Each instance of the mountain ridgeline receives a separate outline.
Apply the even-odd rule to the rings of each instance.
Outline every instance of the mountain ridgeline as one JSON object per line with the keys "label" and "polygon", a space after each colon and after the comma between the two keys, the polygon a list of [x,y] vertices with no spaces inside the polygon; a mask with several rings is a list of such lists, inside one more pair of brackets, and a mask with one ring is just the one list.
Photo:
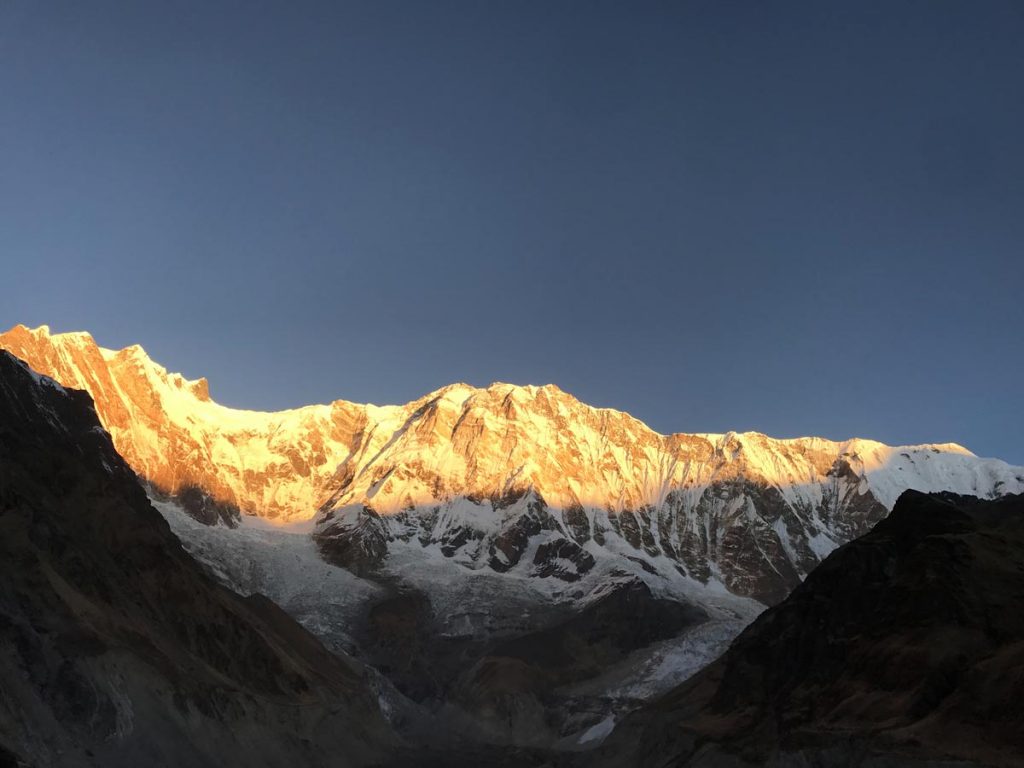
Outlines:
{"label": "mountain ridgeline", "polygon": [[170,494],[201,521],[236,524],[239,514],[256,515],[278,523],[316,518],[316,538],[327,558],[362,575],[377,569],[397,548],[432,548],[468,569],[512,570],[573,583],[605,556],[640,563],[656,572],[671,570],[700,583],[720,582],[731,592],[770,604],[782,599],[832,548],[866,531],[887,513],[903,489],[946,490],[988,497],[1024,490],[1024,469],[976,457],[955,444],[892,448],[869,440],[834,442],[818,438],[775,440],[759,434],[658,434],[626,413],[589,407],[555,387],[451,385],[406,405],[377,407],[340,401],[274,413],[238,411],[213,402],[205,379],[190,381],[153,363],[138,345],[115,352],[99,347],[88,333],[51,334],[48,329],[17,326],[0,337],[0,345],[60,382],[89,391],[119,453],[159,493]]}

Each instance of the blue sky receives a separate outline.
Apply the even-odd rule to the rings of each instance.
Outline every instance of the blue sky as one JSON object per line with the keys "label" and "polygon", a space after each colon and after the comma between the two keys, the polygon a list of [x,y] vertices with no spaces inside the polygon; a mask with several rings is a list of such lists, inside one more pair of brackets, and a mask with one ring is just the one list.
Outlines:
{"label": "blue sky", "polygon": [[89,330],[106,347],[138,342],[170,369],[209,377],[214,398],[229,405],[270,409],[335,399],[402,403],[451,381],[555,383],[589,403],[627,410],[660,431],[758,430],[777,436],[871,437],[889,442],[958,441],[977,452],[1024,464],[1024,44],[1024,6],[1016,2],[887,2],[837,3],[370,2],[364,3],[0,3],[0,322]]}

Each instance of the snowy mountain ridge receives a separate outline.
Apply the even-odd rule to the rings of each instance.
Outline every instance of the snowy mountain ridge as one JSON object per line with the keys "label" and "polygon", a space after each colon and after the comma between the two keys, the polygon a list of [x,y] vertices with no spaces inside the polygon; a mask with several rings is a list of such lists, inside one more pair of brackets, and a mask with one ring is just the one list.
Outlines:
{"label": "snowy mountain ridge", "polygon": [[525,746],[559,744],[571,750],[600,741],[624,714],[667,691],[715,658],[764,607],[781,601],[834,548],[870,529],[908,488],[991,497],[1024,491],[1024,469],[977,457],[956,443],[894,447],[870,440],[774,439],[758,433],[659,434],[625,412],[588,406],[554,386],[450,385],[403,406],[360,405],[341,400],[273,413],[231,409],[212,401],[206,379],[189,380],[153,362],[139,345],[109,351],[86,333],[57,334],[18,326],[0,336],[0,346],[62,385],[88,391],[116,449],[149,485],[154,504],[184,546],[219,582],[244,595],[266,594],[335,651],[349,654],[374,671],[372,685],[383,709],[405,727]]}
{"label": "snowy mountain ridge", "polygon": [[377,568],[400,543],[433,546],[468,568],[523,569],[540,576],[575,581],[606,553],[642,560],[656,570],[671,567],[698,581],[720,580],[736,593],[770,602],[778,599],[836,545],[858,535],[883,516],[904,489],[946,490],[988,497],[1024,490],[1024,470],[993,459],[979,459],[957,444],[892,447],[861,438],[838,442],[815,437],[779,440],[757,433],[661,435],[625,412],[590,407],[554,386],[520,386],[498,383],[482,388],[455,383],[402,406],[362,405],[341,400],[274,413],[236,410],[213,402],[205,379],[189,380],[154,363],[138,345],[115,351],[99,347],[88,333],[51,334],[46,326],[32,330],[18,325],[0,337],[0,345],[65,385],[88,390],[117,448],[135,470],[162,493],[199,495],[201,512],[213,506],[225,520],[239,511],[279,523],[316,519],[316,538],[326,558],[360,573]]}

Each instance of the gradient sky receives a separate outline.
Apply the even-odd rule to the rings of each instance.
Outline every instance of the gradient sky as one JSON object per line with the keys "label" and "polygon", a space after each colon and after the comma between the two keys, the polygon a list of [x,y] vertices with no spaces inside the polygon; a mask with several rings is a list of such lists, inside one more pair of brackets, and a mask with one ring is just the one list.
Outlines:
{"label": "gradient sky", "polygon": [[535,2],[197,3],[0,2],[0,326],[50,324],[54,331],[87,329],[106,347],[140,343],[167,368],[210,379],[213,398],[232,406],[271,409],[337,399],[404,403],[451,381],[555,383],[588,403],[627,410],[660,431],[759,430],[775,436],[871,437],[892,443],[957,440],[978,453],[1024,463],[1024,3],[1012,2]]}

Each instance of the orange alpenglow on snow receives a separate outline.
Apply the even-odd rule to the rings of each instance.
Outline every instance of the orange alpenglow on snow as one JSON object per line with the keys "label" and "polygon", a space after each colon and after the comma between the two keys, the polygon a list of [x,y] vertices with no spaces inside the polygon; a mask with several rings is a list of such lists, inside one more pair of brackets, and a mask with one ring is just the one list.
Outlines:
{"label": "orange alpenglow on snow", "polygon": [[211,401],[206,379],[189,380],[158,365],[138,345],[115,351],[101,348],[87,332],[51,334],[48,327],[17,326],[0,336],[0,346],[65,385],[88,390],[118,450],[141,476],[166,493],[194,486],[243,512],[282,522],[313,518],[321,508],[363,503],[383,515],[461,496],[486,500],[532,487],[553,508],[617,511],[660,507],[672,492],[698,496],[708,484],[741,477],[778,488],[796,502],[818,503],[839,457],[846,457],[854,473],[888,507],[905,487],[898,476],[901,464],[912,461],[921,479],[943,489],[977,492],[979,486],[1002,482],[1002,493],[1024,485],[1004,462],[979,460],[958,444],[892,447],[868,440],[831,441],[819,438],[776,440],[757,433],[660,435],[624,412],[590,407],[552,385],[537,387],[496,383],[484,388],[452,384],[406,405],[381,407],[340,401],[277,412],[234,410]]}

